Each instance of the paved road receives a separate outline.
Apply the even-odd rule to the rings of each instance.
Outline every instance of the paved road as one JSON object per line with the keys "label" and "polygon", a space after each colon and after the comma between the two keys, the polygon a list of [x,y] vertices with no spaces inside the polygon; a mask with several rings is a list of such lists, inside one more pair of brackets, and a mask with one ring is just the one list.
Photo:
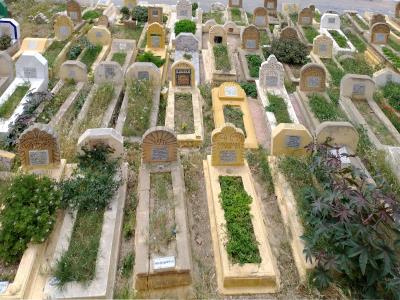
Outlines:
{"label": "paved road", "polygon": [[[316,0],[312,1],[298,0],[290,0],[280,1],[278,0],[278,4],[284,2],[299,3],[302,8],[311,4],[315,4],[317,8],[324,12],[328,10],[333,10],[341,12],[344,10],[356,10],[362,13],[366,11],[370,11],[379,12],[392,15],[394,14],[395,1],[391,0]],[[255,7],[262,6],[265,0],[244,0],[244,8],[248,11],[252,11]],[[203,9],[208,10],[211,4],[215,2],[227,3],[227,0],[197,0],[200,4]],[[176,4],[177,0],[143,0],[144,2],[153,3],[163,3],[172,5]],[[193,3],[196,0],[192,0]]]}

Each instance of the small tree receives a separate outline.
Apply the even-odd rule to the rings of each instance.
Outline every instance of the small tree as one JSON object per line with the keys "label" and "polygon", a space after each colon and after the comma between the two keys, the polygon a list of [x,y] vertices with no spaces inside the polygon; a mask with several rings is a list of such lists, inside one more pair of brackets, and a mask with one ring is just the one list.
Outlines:
{"label": "small tree", "polygon": [[147,7],[141,6],[137,6],[135,7],[134,7],[131,14],[134,19],[141,23],[143,23],[147,22],[148,18],[148,11]]}
{"label": "small tree", "polygon": [[184,19],[186,20],[181,20],[175,23],[174,29],[175,33],[176,36],[183,32],[186,33],[191,33],[195,34],[196,30],[196,25],[194,21],[188,20]]}
{"label": "small tree", "polygon": [[298,65],[304,65],[307,61],[307,57],[309,53],[307,46],[301,42],[297,40],[283,39],[278,40],[274,40],[271,45],[271,49],[265,50],[267,58],[270,54],[274,54],[280,62],[289,64]]}
{"label": "small tree", "polygon": [[7,50],[11,45],[11,37],[7,35],[2,35],[0,38],[0,50]]}
{"label": "small tree", "polygon": [[195,16],[196,14],[196,10],[197,10],[199,6],[197,2],[193,2],[195,3],[192,3],[192,16]]}
{"label": "small tree", "polygon": [[130,12],[128,7],[124,6],[123,6],[120,11],[122,13],[123,17],[123,19],[129,19],[130,15]]}

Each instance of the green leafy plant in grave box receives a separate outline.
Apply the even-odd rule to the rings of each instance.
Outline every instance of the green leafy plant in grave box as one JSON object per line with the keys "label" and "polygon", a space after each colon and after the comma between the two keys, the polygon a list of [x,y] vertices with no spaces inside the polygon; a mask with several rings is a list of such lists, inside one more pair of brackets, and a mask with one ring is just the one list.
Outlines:
{"label": "green leafy plant in grave box", "polygon": [[223,109],[225,123],[231,123],[236,127],[242,129],[243,132],[246,136],[246,134],[243,117],[243,113],[240,107],[241,106],[225,105]]}
{"label": "green leafy plant in grave box", "polygon": [[357,74],[372,76],[374,72],[374,70],[367,62],[362,54],[357,54],[354,59],[350,58],[347,58],[341,61],[340,63],[345,71],[346,73]]}
{"label": "green leafy plant in grave box", "polygon": [[82,19],[87,20],[93,20],[99,18],[102,14],[103,13],[99,10],[90,10],[86,11],[82,16]]}
{"label": "green leafy plant in grave box", "polygon": [[138,5],[134,7],[131,14],[134,19],[141,23],[146,23],[148,19],[148,9],[147,7]]}
{"label": "green leafy plant in grave box", "polygon": [[81,37],[73,43],[67,55],[68,60],[76,60],[85,48],[90,46],[91,45],[87,38],[85,37]]}
{"label": "green leafy plant in grave box", "polygon": [[349,31],[345,33],[347,37],[350,41],[355,47],[359,53],[364,53],[366,49],[366,45],[364,41],[356,34],[350,31]]}
{"label": "green leafy plant in grave box", "polygon": [[100,45],[89,45],[85,50],[80,60],[83,63],[87,66],[88,70],[91,69],[92,66],[98,56],[102,50],[102,46]]}
{"label": "green leafy plant in grave box", "polygon": [[259,76],[259,70],[261,65],[263,61],[261,57],[259,55],[255,55],[251,54],[253,55],[246,55],[246,58],[248,65],[250,76],[254,78],[258,78]]}
{"label": "green leafy plant in grave box", "polygon": [[323,96],[318,94],[314,94],[309,96],[309,104],[311,109],[315,116],[320,122],[329,121],[336,121],[340,119],[340,115],[336,106],[328,100]]}
{"label": "green leafy plant in grave box", "polygon": [[319,23],[321,20],[321,16],[320,12],[316,11],[315,11],[314,15],[314,19],[317,20],[315,21]]}
{"label": "green leafy plant in grave box", "polygon": [[270,39],[266,30],[262,30],[258,31],[260,32],[260,43],[262,46],[267,45],[270,43]]}
{"label": "green leafy plant in grave box", "polygon": [[248,97],[257,98],[258,95],[257,90],[256,84],[253,82],[254,83],[246,82],[240,82],[240,85],[243,89]]}
{"label": "green leafy plant in grave box", "polygon": [[56,220],[56,211],[59,206],[61,194],[51,179],[34,175],[25,175],[21,174],[13,178],[11,183],[5,191],[1,201],[3,207],[0,211],[0,260],[9,263],[17,262],[22,256],[27,247],[28,243],[41,243],[45,241],[51,232]]}
{"label": "green leafy plant in grave box", "polygon": [[130,11],[128,7],[124,6],[120,9],[120,13],[122,14],[122,18],[125,20],[129,19],[130,17]]}
{"label": "green leafy plant in grave box", "polygon": [[137,60],[139,62],[151,62],[155,64],[159,68],[164,65],[166,60],[165,59],[161,59],[161,57],[159,56],[154,55],[154,53],[150,51],[148,51],[138,55]]}
{"label": "green leafy plant in grave box", "polygon": [[0,37],[0,50],[7,50],[11,45],[11,41],[12,41],[10,36],[5,34]]}
{"label": "green leafy plant in grave box", "polygon": [[215,45],[213,48],[214,57],[215,61],[215,66],[216,70],[222,70],[227,72],[231,70],[232,66],[231,65],[229,56],[227,46],[221,45]]}
{"label": "green leafy plant in grave box", "polygon": [[241,10],[238,8],[232,8],[230,9],[231,13],[232,21],[236,23],[238,25],[244,25],[243,20],[242,22],[242,17]]}
{"label": "green leafy plant in grave box", "polygon": [[318,30],[316,29],[312,26],[303,26],[302,28],[304,32],[306,38],[309,43],[313,43],[315,36],[316,38],[319,34]]}
{"label": "green leafy plant in grave box", "polygon": [[400,68],[400,57],[394,52],[389,48],[387,47],[383,47],[382,50],[385,55],[391,62],[396,68]]}
{"label": "green leafy plant in grave box", "polygon": [[53,41],[52,43],[46,51],[45,50],[44,56],[48,62],[48,66],[52,68],[57,57],[63,49],[67,43],[67,41]]}
{"label": "green leafy plant in grave box", "polygon": [[12,94],[0,107],[0,118],[2,118],[7,119],[11,117],[16,108],[20,103],[22,99],[26,94],[30,87],[30,85],[31,84],[27,83],[22,85],[17,86],[15,90]]}
{"label": "green leafy plant in grave box", "polygon": [[389,37],[388,41],[388,45],[396,51],[399,52],[400,50],[400,44],[391,37]]}
{"label": "green leafy plant in grave box", "polygon": [[342,48],[348,48],[347,40],[346,37],[342,36],[337,30],[330,30],[327,32],[329,32],[341,49]]}
{"label": "green leafy plant in grave box", "polygon": [[398,111],[400,112],[400,83],[390,82],[384,86],[382,90],[383,92],[383,96],[388,99],[388,103],[394,108]]}
{"label": "green leafy plant in grave box", "polygon": [[391,104],[390,106],[385,103],[384,99],[383,92],[379,91],[374,94],[374,99],[375,101],[379,106],[383,112],[388,118],[393,125],[397,130],[399,133],[400,131],[400,117],[392,110],[393,106]]}
{"label": "green leafy plant in grave box", "polygon": [[202,19],[203,23],[205,23],[209,20],[213,19],[215,20],[217,24],[223,25],[224,23],[224,18],[223,13],[219,11],[214,11],[216,12],[209,12],[203,13],[203,17]]}
{"label": "green leafy plant in grave box", "polygon": [[71,81],[72,82],[66,82],[59,92],[47,103],[43,110],[40,114],[37,119],[37,122],[44,123],[49,123],[51,119],[55,116],[60,108],[68,97],[75,89],[75,82]]}
{"label": "green leafy plant in grave box", "polygon": [[342,79],[345,74],[337,65],[333,59],[322,59],[323,62],[328,71],[331,76],[331,79],[334,86],[340,86],[341,79]]}
{"label": "green leafy plant in grave box", "polygon": [[356,15],[354,14],[350,15],[352,16],[353,20],[355,20],[363,30],[368,30],[369,28],[367,24]]}
{"label": "green leafy plant in grave box", "polygon": [[285,78],[284,83],[284,85],[286,89],[289,94],[292,93],[294,93],[296,90],[296,84],[292,82],[292,81]]}
{"label": "green leafy plant in grave box", "polygon": [[267,190],[270,195],[274,194],[275,190],[271,173],[270,167],[267,159],[268,155],[269,155],[267,151],[260,146],[257,150],[248,151],[246,154],[246,157],[251,169],[256,171],[256,173],[259,173],[262,180],[266,185]]}
{"label": "green leafy plant in grave box", "polygon": [[74,281],[86,284],[95,277],[96,263],[100,240],[104,212],[107,206],[113,198],[120,184],[120,182],[115,178],[118,168],[118,161],[109,159],[111,151],[109,147],[103,146],[99,146],[90,150],[84,149],[84,154],[78,157],[78,168],[74,170],[72,176],[60,183],[60,189],[62,192],[62,207],[66,208],[77,209],[78,211],[68,249],[60,258],[57,262],[53,270],[53,275],[56,277],[58,286],[63,287],[66,283]]}
{"label": "green leafy plant in grave box", "polygon": [[176,36],[180,35],[178,34],[181,33],[191,33],[195,34],[196,30],[196,23],[190,20],[185,19],[179,21],[174,24],[174,31]]}
{"label": "green leafy plant in grave box", "polygon": [[229,257],[233,263],[243,264],[248,263],[253,263],[257,264],[261,263],[261,257],[259,252],[257,240],[254,235],[254,229],[252,223],[250,211],[250,206],[253,199],[248,195],[243,186],[241,177],[224,176],[220,176],[219,180],[221,188],[221,192],[219,196],[224,213],[224,215],[226,222],[228,240],[226,244],[226,249]]}
{"label": "green leafy plant in grave box", "polygon": [[298,13],[291,13],[289,16],[294,25],[296,25],[298,21]]}
{"label": "green leafy plant in grave box", "polygon": [[128,101],[127,116],[124,124],[123,131],[123,136],[142,136],[147,129],[149,128],[150,124],[150,119],[153,100],[153,86],[151,81],[147,80],[135,80],[128,81],[127,85]]}
{"label": "green leafy plant in grave box", "polygon": [[276,120],[278,124],[283,123],[292,123],[292,121],[290,117],[287,109],[287,105],[282,97],[278,96],[268,93],[268,99],[270,103],[270,105],[265,108],[266,110],[271,112],[274,113]]}
{"label": "green leafy plant in grave box", "polygon": [[118,52],[114,53],[111,60],[118,63],[122,66],[125,64],[125,60],[126,60],[127,53],[123,52]]}
{"label": "green leafy plant in grave box", "polygon": [[329,150],[337,151],[328,144],[316,145],[316,149],[307,160],[300,160],[296,158],[286,157],[280,161],[279,166],[288,180],[294,192],[297,203],[299,215],[305,228],[303,239],[305,243],[304,253],[308,261],[312,261],[317,265],[311,276],[311,282],[320,289],[324,289],[336,283],[349,292],[347,296],[357,299],[363,298],[374,299],[395,299],[400,293],[400,288],[398,284],[399,272],[399,260],[397,254],[398,243],[400,236],[397,223],[393,218],[399,214],[399,202],[394,199],[392,194],[384,192],[385,183],[370,184],[367,176],[353,166],[342,167],[339,154],[333,155]]}
{"label": "green leafy plant in grave box", "polygon": [[307,62],[309,53],[307,46],[299,41],[286,39],[282,40],[276,40],[278,39],[272,41],[271,45],[271,49],[263,49],[264,53],[264,57],[269,57],[270,54],[274,54],[280,62],[292,65],[303,65]]}

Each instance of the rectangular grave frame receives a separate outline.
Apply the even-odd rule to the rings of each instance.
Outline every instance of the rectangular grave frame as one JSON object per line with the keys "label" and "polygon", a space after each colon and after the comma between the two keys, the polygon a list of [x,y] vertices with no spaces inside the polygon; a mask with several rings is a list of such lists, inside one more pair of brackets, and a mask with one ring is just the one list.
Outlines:
{"label": "rectangular grave frame", "polygon": [[[273,293],[279,290],[280,282],[275,258],[272,253],[268,240],[268,231],[265,225],[264,218],[262,214],[261,203],[252,184],[253,180],[249,167],[246,160],[243,166],[231,167],[212,166],[212,160],[210,155],[203,162],[203,167],[205,176],[210,224],[217,278],[218,290],[224,295]],[[225,246],[226,239],[224,211],[221,205],[219,197],[220,191],[219,176],[228,176],[241,177],[244,189],[252,198],[251,209],[252,221],[254,233],[258,243],[259,250],[262,260],[261,264],[232,264],[229,259]]]}
{"label": "rectangular grave frame", "polygon": [[[187,216],[186,212],[187,210],[185,202],[185,187],[183,175],[183,170],[180,161],[161,164],[150,164],[142,163],[139,172],[139,179],[138,188],[139,200],[136,212],[135,249],[135,265],[133,279],[133,287],[138,290],[158,289],[170,287],[184,287],[188,286],[192,283],[191,272],[192,267]],[[149,237],[150,207],[150,177],[152,173],[171,172],[173,191],[175,202],[175,220],[179,229],[176,235],[176,242],[178,251],[178,255],[175,259],[175,267],[162,270],[154,270],[152,262],[150,258],[150,252],[148,242]]]}
{"label": "rectangular grave frame", "polygon": [[261,57],[264,62],[265,58],[261,49],[257,48],[258,49],[245,49],[239,48],[238,51],[240,64],[241,66],[246,79],[246,81],[253,82],[254,82],[259,78],[253,77],[251,77],[247,60],[246,55],[257,55]]}

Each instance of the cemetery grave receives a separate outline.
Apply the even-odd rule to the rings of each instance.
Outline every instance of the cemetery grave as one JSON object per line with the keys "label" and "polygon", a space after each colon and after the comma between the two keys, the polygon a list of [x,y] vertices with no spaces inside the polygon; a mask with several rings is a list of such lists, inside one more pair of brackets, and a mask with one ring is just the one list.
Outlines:
{"label": "cemetery grave", "polygon": [[[0,83],[0,299],[149,299],[153,298],[210,299],[225,297],[327,299],[361,298],[394,299],[398,294],[399,261],[395,246],[399,233],[395,231],[400,193],[400,125],[398,57],[400,46],[400,2],[387,16],[373,12],[337,12],[334,2],[322,13],[311,3],[307,6],[273,0],[260,1],[259,6],[239,0],[229,0],[212,3],[203,12],[203,3],[179,0],[172,4],[145,3],[134,0],[69,0],[64,2],[21,0],[6,4],[0,0]],[[354,235],[353,226],[363,229]],[[383,232],[394,233],[389,239]]]}

